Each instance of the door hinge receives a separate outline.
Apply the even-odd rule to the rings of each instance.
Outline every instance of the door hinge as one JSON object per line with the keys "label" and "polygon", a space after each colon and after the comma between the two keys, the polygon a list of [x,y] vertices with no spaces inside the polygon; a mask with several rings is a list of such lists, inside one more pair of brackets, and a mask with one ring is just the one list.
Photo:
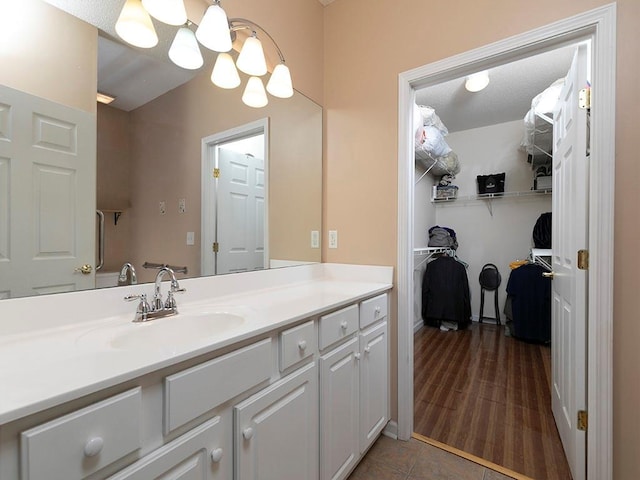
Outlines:
{"label": "door hinge", "polygon": [[218,242],[214,242],[212,246],[212,249],[214,253],[218,253],[219,249],[219,245]]}
{"label": "door hinge", "polygon": [[578,106],[582,109],[589,109],[590,107],[590,88],[584,88],[579,91]]}
{"label": "door hinge", "polygon": [[215,178],[219,178],[220,176],[220,169],[218,168],[214,168],[213,173],[213,177]]}
{"label": "door hinge", "polygon": [[584,270],[588,270],[589,268],[589,251],[585,249],[584,249],[577,251],[577,263],[578,269]]}
{"label": "door hinge", "polygon": [[578,430],[583,431],[587,431],[588,425],[588,415],[587,411],[583,410],[579,410],[577,416],[577,426]]}

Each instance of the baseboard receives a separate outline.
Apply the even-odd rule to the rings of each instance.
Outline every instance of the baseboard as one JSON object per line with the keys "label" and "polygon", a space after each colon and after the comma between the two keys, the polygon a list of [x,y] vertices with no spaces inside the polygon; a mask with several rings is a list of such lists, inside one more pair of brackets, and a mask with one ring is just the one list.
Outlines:
{"label": "baseboard", "polygon": [[391,420],[387,424],[384,429],[383,428],[382,434],[395,440],[398,440],[398,425],[396,421]]}

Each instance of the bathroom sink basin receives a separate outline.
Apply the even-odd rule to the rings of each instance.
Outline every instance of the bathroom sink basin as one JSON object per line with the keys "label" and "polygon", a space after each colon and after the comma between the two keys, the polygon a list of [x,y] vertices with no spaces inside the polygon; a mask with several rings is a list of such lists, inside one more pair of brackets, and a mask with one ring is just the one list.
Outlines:
{"label": "bathroom sink basin", "polygon": [[85,332],[76,339],[76,344],[119,350],[150,350],[173,351],[180,347],[199,344],[242,326],[247,320],[248,315],[241,309],[204,308],[200,307],[190,309],[173,316],[159,318],[145,322],[121,321],[114,325],[103,325]]}

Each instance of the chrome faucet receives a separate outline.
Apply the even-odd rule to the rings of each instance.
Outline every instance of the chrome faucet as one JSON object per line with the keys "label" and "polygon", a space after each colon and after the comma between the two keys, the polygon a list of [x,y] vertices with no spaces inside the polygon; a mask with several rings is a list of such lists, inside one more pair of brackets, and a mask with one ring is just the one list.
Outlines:
{"label": "chrome faucet", "polygon": [[[137,284],[137,278],[135,269],[132,264],[127,262],[122,267],[118,279],[118,286],[127,285],[133,285]],[[130,274],[130,278],[128,281],[128,272]]]}
{"label": "chrome faucet", "polygon": [[[152,308],[156,310],[167,309],[175,309],[177,314],[177,306],[173,294],[176,293],[181,293],[187,290],[180,287],[176,278],[175,273],[171,268],[165,266],[160,268],[156,276],[154,290],[154,295],[152,304]],[[170,277],[170,288],[168,293],[166,302],[163,305],[161,291],[161,283],[165,273],[168,273]]]}
{"label": "chrome faucet", "polygon": [[[154,296],[150,305],[148,302],[146,294],[130,295],[123,298],[127,301],[140,300],[133,322],[144,322],[158,318],[175,315],[178,313],[177,305],[174,296],[175,293],[184,293],[186,289],[180,287],[174,271],[170,268],[165,266],[158,271],[155,281],[154,290]],[[165,274],[169,274],[171,282],[166,301],[162,301],[161,286],[162,280]]]}

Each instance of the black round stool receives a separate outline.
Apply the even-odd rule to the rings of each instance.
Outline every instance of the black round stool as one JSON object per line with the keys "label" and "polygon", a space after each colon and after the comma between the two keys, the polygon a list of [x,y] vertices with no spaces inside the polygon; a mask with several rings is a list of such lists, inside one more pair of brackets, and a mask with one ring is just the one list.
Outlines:
{"label": "black round stool", "polygon": [[501,276],[497,268],[494,264],[485,264],[482,268],[479,277],[479,281],[481,288],[481,301],[479,317],[479,323],[483,323],[483,318],[492,319],[492,318],[483,316],[484,302],[484,291],[494,291],[496,321],[498,325],[501,325],[498,302],[498,288],[501,283]]}

